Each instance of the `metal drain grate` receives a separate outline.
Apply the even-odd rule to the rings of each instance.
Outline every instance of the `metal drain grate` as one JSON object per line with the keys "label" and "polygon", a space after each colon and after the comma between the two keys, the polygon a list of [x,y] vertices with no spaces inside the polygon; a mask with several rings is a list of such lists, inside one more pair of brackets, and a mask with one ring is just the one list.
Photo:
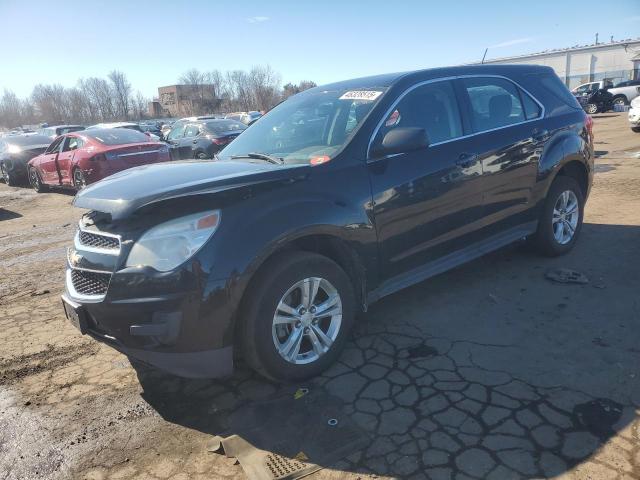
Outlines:
{"label": "metal drain grate", "polygon": [[288,478],[292,475],[302,471],[310,466],[296,460],[293,460],[278,454],[269,453],[265,458],[264,464],[266,468],[271,474],[274,480],[283,480]]}

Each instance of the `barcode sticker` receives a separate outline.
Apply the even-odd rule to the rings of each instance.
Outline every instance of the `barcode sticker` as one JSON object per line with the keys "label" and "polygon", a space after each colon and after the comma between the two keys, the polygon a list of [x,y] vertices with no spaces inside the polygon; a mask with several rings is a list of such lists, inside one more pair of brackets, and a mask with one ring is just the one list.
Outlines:
{"label": "barcode sticker", "polygon": [[372,101],[376,99],[383,93],[382,91],[360,90],[361,91],[355,90],[357,91],[349,91],[342,95],[339,99],[344,100],[363,100]]}

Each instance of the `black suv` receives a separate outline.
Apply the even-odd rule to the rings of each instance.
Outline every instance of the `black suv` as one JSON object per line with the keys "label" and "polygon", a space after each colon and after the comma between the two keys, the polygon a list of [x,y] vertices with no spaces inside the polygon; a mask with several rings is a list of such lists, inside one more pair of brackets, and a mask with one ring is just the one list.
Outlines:
{"label": "black suv", "polygon": [[175,160],[188,159],[211,159],[219,151],[244,131],[247,127],[239,121],[227,119],[216,119],[211,118],[199,120],[187,119],[175,121],[165,139],[170,147],[171,158]]}
{"label": "black suv", "polygon": [[165,163],[126,170],[82,190],[73,201],[76,206],[92,210],[83,216],[68,259],[64,305],[68,317],[80,330],[134,358],[186,377],[213,377],[231,373],[234,351],[265,376],[280,380],[297,380],[318,374],[338,358],[358,312],[380,298],[515,241],[526,238],[546,255],[561,255],[572,249],[579,235],[593,175],[592,122],[550,67],[484,65],[434,69],[350,80],[307,90],[281,103],[219,153],[219,160]]}

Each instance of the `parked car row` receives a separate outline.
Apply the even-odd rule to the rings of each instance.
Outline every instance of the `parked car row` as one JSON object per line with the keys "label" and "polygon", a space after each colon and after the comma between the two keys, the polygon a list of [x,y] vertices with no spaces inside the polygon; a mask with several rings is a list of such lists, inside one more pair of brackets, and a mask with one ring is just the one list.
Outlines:
{"label": "parked car row", "polygon": [[585,111],[590,114],[593,114],[610,110],[617,105],[625,106],[630,104],[634,99],[640,95],[640,79],[621,82],[615,85],[609,80],[604,80],[586,83],[575,88],[571,91],[576,97]]}

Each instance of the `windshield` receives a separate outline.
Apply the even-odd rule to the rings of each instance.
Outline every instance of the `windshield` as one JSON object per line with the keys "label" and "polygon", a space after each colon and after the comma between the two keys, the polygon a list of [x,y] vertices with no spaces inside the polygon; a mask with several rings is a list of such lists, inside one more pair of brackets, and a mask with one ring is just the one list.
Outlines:
{"label": "windshield", "polygon": [[83,132],[83,134],[98,141],[103,144],[108,145],[119,145],[123,144],[147,142],[149,141],[149,137],[138,131],[127,128],[115,128],[111,129],[94,129]]}
{"label": "windshield", "polygon": [[277,106],[220,152],[219,156],[223,161],[237,156],[241,157],[251,153],[260,153],[282,158],[285,163],[315,163],[320,159],[327,161],[334,157],[348,141],[356,128],[387,88],[377,88],[372,90],[313,91],[294,96]]}

